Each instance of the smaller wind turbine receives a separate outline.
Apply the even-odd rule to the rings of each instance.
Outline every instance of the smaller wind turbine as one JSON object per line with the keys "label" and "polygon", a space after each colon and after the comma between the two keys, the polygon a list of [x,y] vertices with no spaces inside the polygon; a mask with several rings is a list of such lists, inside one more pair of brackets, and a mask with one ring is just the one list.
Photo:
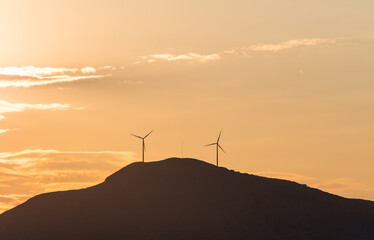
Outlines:
{"label": "smaller wind turbine", "polygon": [[147,136],[142,137],[132,134],[131,135],[138,138],[142,139],[142,161],[144,164],[144,159],[145,145],[145,141],[144,141],[146,137],[148,137],[153,131],[153,130],[146,135]]}
{"label": "smaller wind turbine", "polygon": [[218,160],[219,152],[219,148],[225,153],[226,153],[222,147],[220,146],[219,142],[221,134],[222,131],[220,131],[217,141],[217,142],[205,145],[205,146],[209,146],[216,145],[216,155],[217,161],[216,159],[217,163],[217,168],[218,166]]}

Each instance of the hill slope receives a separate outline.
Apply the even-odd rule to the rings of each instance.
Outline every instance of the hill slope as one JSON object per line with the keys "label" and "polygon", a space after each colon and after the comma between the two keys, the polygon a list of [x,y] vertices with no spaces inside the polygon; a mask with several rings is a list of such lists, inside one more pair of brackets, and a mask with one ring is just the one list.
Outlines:
{"label": "hill slope", "polygon": [[81,240],[110,239],[225,239],[281,240],[324,239],[355,240],[374,239],[374,203],[370,201],[347,199],[314,189],[289,181],[265,178],[236,172],[214,166],[198,160],[173,158],[158,162],[130,164],[107,178],[103,183],[86,189],[42,194],[0,215],[0,239],[36,239],[40,240],[77,239]]}

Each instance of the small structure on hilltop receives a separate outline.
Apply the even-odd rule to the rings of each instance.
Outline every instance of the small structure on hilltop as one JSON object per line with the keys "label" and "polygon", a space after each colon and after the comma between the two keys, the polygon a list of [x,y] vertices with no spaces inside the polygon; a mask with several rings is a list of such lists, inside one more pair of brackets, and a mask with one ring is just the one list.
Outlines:
{"label": "small structure on hilltop", "polygon": [[220,131],[217,141],[217,142],[205,145],[205,146],[209,146],[216,145],[216,164],[218,168],[219,163],[218,158],[219,160],[219,148],[225,153],[226,153],[222,147],[220,146],[219,142],[221,134],[222,131]]}
{"label": "small structure on hilltop", "polygon": [[144,141],[146,137],[148,137],[153,131],[153,130],[146,135],[147,136],[142,137],[132,134],[131,135],[138,138],[142,139],[142,161],[144,164],[144,159],[145,145],[145,141]]}

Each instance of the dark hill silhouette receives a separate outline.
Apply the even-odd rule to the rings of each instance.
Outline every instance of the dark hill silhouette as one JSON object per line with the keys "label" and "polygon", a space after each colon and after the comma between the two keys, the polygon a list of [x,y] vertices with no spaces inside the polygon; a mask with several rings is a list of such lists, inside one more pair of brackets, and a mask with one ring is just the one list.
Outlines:
{"label": "dark hill silhouette", "polygon": [[119,239],[123,240],[152,239],[178,240],[187,239],[226,239],[277,240],[374,240],[374,203],[369,201],[348,199],[337,196],[290,181],[273,179],[240,173],[217,167],[199,160],[174,158],[158,162],[130,164],[107,178],[104,183],[85,189],[41,194],[14,208],[0,215],[0,239],[9,240],[26,240],[31,239],[44,240],[72,240]]}

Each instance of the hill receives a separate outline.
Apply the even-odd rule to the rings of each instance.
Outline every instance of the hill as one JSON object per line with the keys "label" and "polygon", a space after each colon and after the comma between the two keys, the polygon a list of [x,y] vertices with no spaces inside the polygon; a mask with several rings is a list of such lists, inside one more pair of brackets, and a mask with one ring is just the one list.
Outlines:
{"label": "hill", "polygon": [[14,208],[0,215],[0,239],[25,240],[29,239],[48,240],[128,239],[132,240],[143,239],[242,239],[265,240],[335,240],[374,240],[374,202],[343,198],[290,181],[266,178],[237,172],[217,167],[199,160],[171,158],[159,162],[141,163],[132,163],[107,178],[103,183],[84,189],[41,194]]}

